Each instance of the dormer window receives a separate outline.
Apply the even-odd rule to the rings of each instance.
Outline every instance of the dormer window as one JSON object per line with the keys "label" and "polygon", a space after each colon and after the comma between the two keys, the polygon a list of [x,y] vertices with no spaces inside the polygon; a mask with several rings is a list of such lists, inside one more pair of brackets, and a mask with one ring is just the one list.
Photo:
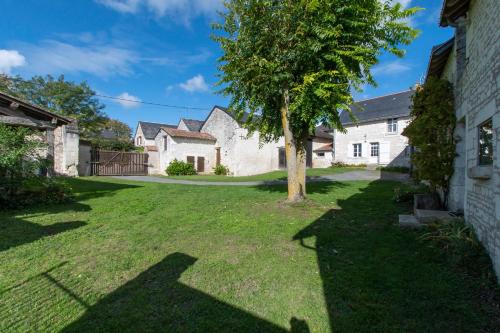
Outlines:
{"label": "dormer window", "polygon": [[398,119],[396,118],[391,118],[393,119],[388,119],[387,124],[387,129],[388,133],[397,133],[398,129]]}

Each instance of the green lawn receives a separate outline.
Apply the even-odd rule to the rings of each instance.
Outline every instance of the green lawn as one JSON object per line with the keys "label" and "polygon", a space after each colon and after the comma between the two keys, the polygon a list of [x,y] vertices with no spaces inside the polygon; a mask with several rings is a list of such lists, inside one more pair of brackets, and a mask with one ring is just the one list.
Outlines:
{"label": "green lawn", "polygon": [[[170,179],[188,180],[205,181],[230,182],[264,181],[287,180],[287,170],[279,170],[257,175],[249,176],[242,176],[238,177],[218,175],[204,175],[182,176],[163,176]],[[366,168],[346,167],[336,167],[334,168],[315,168],[307,169],[307,176],[323,176],[360,170],[364,170]]]}
{"label": "green lawn", "polygon": [[391,203],[392,191],[396,183],[376,182],[321,183],[309,185],[310,201],[303,205],[284,206],[285,186],[237,187],[203,187],[131,182],[108,179],[70,179],[77,194],[77,203],[0,214],[0,332],[330,332],[495,332],[494,319],[499,317],[499,311],[484,301],[480,281],[451,268],[436,251],[417,241],[418,232],[401,230],[396,224],[397,215],[408,208]]}

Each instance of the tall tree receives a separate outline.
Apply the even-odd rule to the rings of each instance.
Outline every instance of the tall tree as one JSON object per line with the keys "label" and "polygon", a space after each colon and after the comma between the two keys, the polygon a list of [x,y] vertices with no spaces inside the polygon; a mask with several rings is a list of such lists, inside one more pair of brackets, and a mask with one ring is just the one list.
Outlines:
{"label": "tall tree", "polygon": [[375,84],[370,70],[384,50],[401,57],[405,54],[400,45],[408,45],[419,33],[410,27],[407,21],[419,8],[404,9],[398,2],[393,6],[391,1],[369,0],[225,0],[225,10],[222,14],[223,23],[215,24],[214,28],[220,33],[213,37],[220,45],[224,53],[220,60],[220,82],[222,93],[231,97],[230,107],[240,118],[246,110],[251,113],[245,125],[250,131],[258,130],[264,142],[273,141],[284,135],[288,173],[288,200],[292,202],[304,200],[305,196],[306,142],[319,122],[343,132],[339,117],[340,110],[351,112],[348,106],[353,102],[352,89],[360,91],[363,84]]}
{"label": "tall tree", "polygon": [[20,76],[14,77],[8,77],[4,75],[0,77],[0,90],[25,100],[36,105],[46,108],[58,114],[71,117],[77,119],[81,130],[84,137],[89,137],[99,133],[100,129],[104,124],[107,118],[103,111],[104,107],[95,96],[95,93],[86,82],[78,83],[65,80],[64,76],[60,76],[56,79],[49,75],[45,77],[40,76],[36,76],[28,80],[23,80]]}

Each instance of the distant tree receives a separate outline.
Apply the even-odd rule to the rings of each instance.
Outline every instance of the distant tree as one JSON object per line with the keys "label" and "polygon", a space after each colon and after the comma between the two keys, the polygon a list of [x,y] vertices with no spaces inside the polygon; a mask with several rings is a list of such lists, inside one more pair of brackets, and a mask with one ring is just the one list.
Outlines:
{"label": "distant tree", "polygon": [[250,131],[258,130],[264,142],[272,141],[284,135],[288,173],[288,202],[302,201],[305,197],[306,143],[319,122],[341,131],[344,130],[339,119],[339,110],[351,112],[348,106],[353,102],[352,89],[359,90],[365,84],[375,84],[369,69],[376,64],[381,53],[385,50],[398,56],[405,55],[400,45],[408,45],[419,33],[409,26],[407,19],[416,12],[417,8],[405,9],[398,3],[392,5],[390,1],[368,0],[225,0],[226,10],[222,13],[223,23],[213,25],[220,34],[213,37],[220,45],[224,53],[220,60],[220,64],[222,93],[231,97],[230,107],[240,118],[244,111],[250,111],[251,115],[245,125]]}
{"label": "distant tree", "polygon": [[56,79],[49,75],[45,77],[40,76],[36,76],[28,80],[23,80],[20,76],[12,77],[2,75],[0,78],[0,90],[7,93],[23,99],[33,104],[46,108],[55,113],[74,118],[78,121],[80,130],[83,137],[91,137],[95,135],[107,120],[107,118],[103,110],[106,107],[96,98],[95,93],[86,82],[78,83],[65,80],[64,76],[60,76]]}
{"label": "distant tree", "polygon": [[132,129],[126,124],[118,120],[114,119],[107,119],[100,128],[100,132],[91,138],[91,142],[94,148],[109,150],[114,150],[129,151],[134,150],[134,145],[131,139],[132,133]]}
{"label": "distant tree", "polygon": [[411,123],[404,129],[403,134],[409,138],[409,143],[416,148],[412,156],[412,162],[415,167],[414,176],[417,180],[425,180],[429,182],[431,189],[435,192],[440,191],[444,194],[443,207],[447,206],[449,187],[450,181],[454,171],[453,165],[456,154],[456,145],[454,134],[456,123],[453,88],[448,80],[430,77],[423,86],[418,87],[412,98],[411,117]]}

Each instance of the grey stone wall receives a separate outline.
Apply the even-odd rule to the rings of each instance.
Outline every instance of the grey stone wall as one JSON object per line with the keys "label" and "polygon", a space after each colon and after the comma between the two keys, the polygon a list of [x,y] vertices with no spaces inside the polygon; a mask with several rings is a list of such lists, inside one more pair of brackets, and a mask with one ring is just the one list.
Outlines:
{"label": "grey stone wall", "polygon": [[[456,44],[453,53],[456,60],[455,75],[447,75],[454,78],[457,119],[465,119],[464,138],[464,147],[459,148],[465,152],[464,162],[460,161],[461,155],[457,160],[454,179],[464,177],[464,212],[466,221],[473,226],[482,242],[491,256],[496,273],[500,277],[500,161],[499,157],[500,111],[500,97],[499,80],[500,66],[499,62],[500,46],[500,1],[494,0],[472,0],[466,20],[459,20],[456,32]],[[489,118],[493,119],[494,136],[493,141],[494,160],[492,168],[494,173],[490,179],[472,178],[470,170],[478,166],[478,126]],[[458,200],[459,192],[452,192],[451,200]],[[466,58],[462,58],[465,52]]]}

